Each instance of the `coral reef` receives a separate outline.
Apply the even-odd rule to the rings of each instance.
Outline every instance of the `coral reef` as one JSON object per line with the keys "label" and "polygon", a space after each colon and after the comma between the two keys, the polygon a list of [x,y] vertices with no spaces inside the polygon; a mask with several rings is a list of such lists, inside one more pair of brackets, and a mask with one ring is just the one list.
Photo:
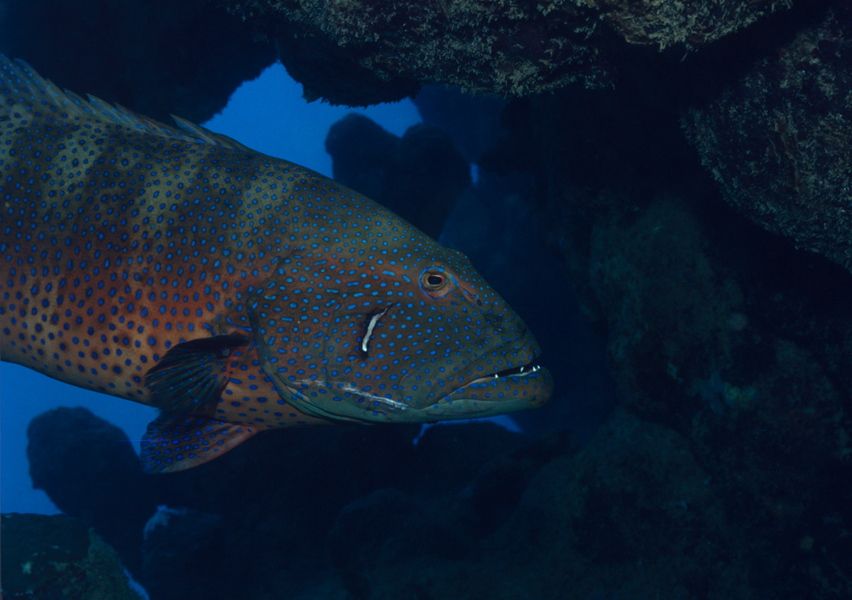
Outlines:
{"label": "coral reef", "polygon": [[2,549],[2,584],[0,592],[6,600],[40,599],[85,600],[141,600],[141,596],[133,590],[115,552],[97,536],[76,520],[65,516],[50,516],[12,513],[1,515],[0,522]]}
{"label": "coral reef", "polygon": [[[427,123],[398,139],[358,116],[337,123],[327,140],[337,178],[385,203],[471,257],[540,335],[546,360],[559,374],[556,400],[546,409],[517,417],[527,431],[516,434],[487,423],[432,427],[353,427],[296,429],[260,435],[213,463],[164,477],[143,477],[127,438],[82,410],[54,411],[35,421],[29,431],[32,478],[62,509],[95,528],[157,599],[222,597],[353,598],[840,598],[852,596],[852,516],[852,369],[852,246],[849,7],[840,1],[800,4],[727,0],[688,6],[681,2],[413,2],[218,0],[251,29],[274,38],[285,62],[310,96],[360,104],[412,94],[423,83],[441,82],[523,98],[485,100],[427,85],[416,99]],[[612,381],[595,377],[604,343]],[[655,49],[674,45],[695,50],[685,59]],[[622,405],[599,427],[613,403],[612,384]],[[581,322],[578,303],[595,330]]]}
{"label": "coral reef", "polygon": [[820,253],[852,271],[852,93],[852,10],[847,3],[839,3],[814,22],[809,22],[791,39],[770,55],[752,64],[745,74],[703,105],[690,110],[684,115],[683,122],[687,135],[700,154],[702,162],[719,184],[725,200],[764,227],[792,239],[798,247]]}
{"label": "coral reef", "polygon": [[[406,439],[414,431],[395,428],[317,430],[307,436],[298,431],[268,433],[198,470],[150,479],[149,484],[172,508],[160,507],[145,527],[141,581],[154,599],[224,596],[309,598],[318,594],[331,598],[468,597],[514,598],[523,597],[589,598],[598,595],[748,598],[756,567],[748,552],[754,540],[743,534],[736,514],[726,512],[726,496],[693,455],[687,438],[619,410],[582,450],[563,434],[534,439],[487,425],[456,425],[431,428],[413,445]],[[95,445],[108,429],[103,426],[81,432],[81,439]],[[70,482],[60,478],[46,487],[51,494],[60,493]],[[282,485],[269,485],[272,472],[287,475]],[[58,455],[66,447],[52,445]]]}
{"label": "coral reef", "polygon": [[294,76],[304,84],[308,97],[323,97],[335,103],[359,104],[408,95],[415,84],[433,82],[457,85],[470,90],[510,96],[523,96],[558,89],[572,82],[594,87],[609,85],[627,42],[663,48],[678,43],[700,46],[746,26],[763,15],[786,6],[787,2],[726,0],[705,5],[615,0],[581,3],[568,0],[532,3],[518,0],[491,2],[472,0],[399,1],[378,4],[365,0],[353,0],[329,5],[309,0],[219,0],[220,4],[278,40],[282,60]]}
{"label": "coral reef", "polygon": [[594,0],[589,3],[600,11],[602,20],[615,30],[626,41],[633,44],[652,45],[661,49],[677,44],[684,44],[690,47],[697,47],[707,44],[748,26],[765,15],[790,6],[793,0],[783,0],[776,2],[757,2],[723,1],[692,3],[679,1],[659,2],[648,0],[633,2],[622,0]]}
{"label": "coral reef", "polygon": [[[342,531],[330,541],[351,548],[352,541],[337,542],[341,537],[369,531],[368,552],[340,552],[361,581],[344,580],[355,598],[398,598],[407,596],[437,598],[491,598],[708,597],[749,598],[748,566],[740,560],[741,541],[729,526],[721,503],[683,438],[661,427],[651,425],[618,412],[581,452],[559,454],[532,469],[519,491],[509,496],[507,512],[487,530],[466,528],[467,499],[458,499],[456,510],[442,506],[426,508],[396,493],[378,492],[342,513],[335,528]],[[381,513],[393,513],[393,524],[382,523]]]}
{"label": "coral reef", "polygon": [[0,50],[28,59],[45,75],[75,90],[86,90],[159,119],[174,113],[201,122],[220,109],[231,90],[273,60],[275,47],[291,74],[304,84],[306,97],[359,106],[411,96],[424,82],[449,84],[480,92],[519,97],[559,89],[573,82],[592,87],[610,86],[625,66],[624,56],[631,54],[630,44],[662,49],[676,45],[694,49],[704,46],[790,5],[787,0],[717,0],[711,3],[552,0],[547,2],[456,0],[374,2],[357,0],[328,4],[309,0],[190,0],[178,3],[161,0],[145,3],[122,0],[105,5],[94,0],[79,2],[16,2],[0,1]]}
{"label": "coral reef", "polygon": [[[720,242],[692,212],[686,199],[653,201],[630,225],[607,224],[594,230],[591,254],[591,285],[607,321],[611,357],[627,404],[647,417],[667,422],[696,442],[696,452],[707,469],[720,478],[720,485],[735,486],[743,499],[748,497],[756,513],[771,513],[791,525],[808,510],[815,509],[826,499],[817,497],[825,473],[813,465],[840,467],[850,453],[844,367],[818,356],[830,347],[842,348],[852,334],[848,308],[808,303],[809,290],[767,281],[757,265],[742,265],[735,254],[725,255],[713,250]],[[810,304],[810,339],[801,336],[791,322],[772,322],[773,308],[805,302]],[[852,284],[841,279],[830,287],[837,298],[852,300]],[[788,298],[775,297],[776,307],[767,306],[773,294],[786,294]],[[794,274],[794,256],[784,261]],[[822,276],[838,277],[830,268]],[[778,467],[785,471],[783,479],[776,476]],[[852,360],[847,349],[843,363]],[[757,261],[777,259],[781,253]],[[739,231],[758,237],[757,231]]]}
{"label": "coral reef", "polygon": [[[648,421],[661,424],[682,435],[720,493],[728,516],[737,515],[738,526],[755,541],[746,554],[765,557],[753,574],[760,590],[768,588],[773,577],[800,595],[831,597],[830,589],[849,591],[847,576],[852,566],[840,550],[843,535],[818,524],[826,517],[841,528],[849,523],[848,511],[836,510],[837,498],[849,498],[850,445],[849,404],[852,393],[852,280],[847,272],[818,256],[798,251],[784,239],[760,229],[725,204],[682,137],[675,107],[683,99],[646,96],[631,88],[609,92],[567,91],[555,97],[512,103],[506,110],[507,133],[485,162],[487,168],[533,172],[539,187],[526,201],[548,206],[548,236],[562,255],[588,315],[606,335],[611,368],[624,407]],[[804,540],[810,550],[787,554],[776,549],[787,540]],[[825,152],[846,152],[847,146],[824,146]]]}
{"label": "coral reef", "polygon": [[[305,85],[306,95],[352,105],[377,101],[377,92],[386,100],[410,93],[419,82],[437,82],[460,85],[472,90],[521,95],[557,88],[575,80],[597,86],[607,81],[607,69],[596,47],[595,11],[568,2],[543,11],[527,3],[510,1],[493,4],[482,2],[424,2],[402,1],[379,4],[355,0],[321,7],[313,2],[268,2],[264,0],[224,1],[220,3],[278,41],[281,58],[288,70]],[[317,52],[325,66],[320,73],[303,66],[318,63]]]}

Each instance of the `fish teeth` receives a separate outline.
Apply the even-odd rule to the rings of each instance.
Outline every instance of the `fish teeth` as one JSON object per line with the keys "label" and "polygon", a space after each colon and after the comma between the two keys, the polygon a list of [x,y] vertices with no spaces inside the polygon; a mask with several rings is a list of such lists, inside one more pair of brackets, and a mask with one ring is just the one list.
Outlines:
{"label": "fish teeth", "polygon": [[525,367],[520,367],[518,375],[523,376],[529,375],[537,372],[541,369],[541,365],[535,364],[528,368],[524,366]]}

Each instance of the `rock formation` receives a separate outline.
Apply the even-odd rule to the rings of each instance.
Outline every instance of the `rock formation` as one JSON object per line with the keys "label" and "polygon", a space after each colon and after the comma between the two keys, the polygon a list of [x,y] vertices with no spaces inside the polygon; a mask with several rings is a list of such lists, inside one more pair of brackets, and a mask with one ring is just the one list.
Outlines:
{"label": "rock formation", "polygon": [[327,135],[326,148],[333,160],[333,173],[336,180],[375,200],[404,218],[434,238],[439,237],[447,218],[460,195],[470,184],[469,165],[460,154],[446,133],[436,127],[425,125],[416,125],[408,129],[400,139],[392,135],[362,115],[351,114],[333,125]]}
{"label": "rock formation", "polygon": [[792,38],[767,57],[757,61],[740,77],[707,102],[686,112],[683,119],[687,135],[700,154],[701,160],[719,185],[725,200],[765,228],[791,239],[800,248],[822,254],[852,272],[852,93],[852,10],[847,3],[840,4],[809,21]]}
{"label": "rock formation", "polygon": [[43,599],[84,600],[143,600],[132,587],[115,552],[99,537],[77,520],[64,516],[50,516],[12,513],[0,517],[0,536],[2,556],[2,595],[6,600]]}
{"label": "rock formation", "polygon": [[610,85],[619,57],[629,43],[663,48],[676,44],[700,46],[745,27],[766,14],[788,5],[784,2],[729,0],[703,5],[616,0],[582,3],[565,0],[533,3],[516,0],[493,2],[481,0],[437,0],[430,2],[407,0],[377,4],[364,0],[327,4],[306,0],[219,0],[220,4],[278,40],[281,57],[288,69],[305,85],[308,97],[324,97],[336,103],[361,104],[408,95],[417,84],[435,82],[460,86],[470,90],[510,96],[524,96],[558,89],[574,82],[593,87]]}
{"label": "rock formation", "polygon": [[223,108],[233,90],[243,81],[257,76],[261,69],[275,61],[273,46],[240,26],[239,20],[211,7],[207,0],[196,0],[136,2],[132,0],[116,0],[108,2],[65,0],[0,0],[0,52],[29,62],[45,77],[80,94],[90,93],[110,102],[116,102],[145,115],[168,121],[171,113],[198,122],[205,121]]}
{"label": "rock formation", "polygon": [[148,479],[143,473],[136,454],[124,432],[117,427],[98,418],[84,408],[63,408],[49,411],[32,420],[28,429],[28,456],[33,487],[46,491],[56,506],[66,514],[76,517],[90,526],[119,552],[128,568],[136,572],[139,566],[143,526],[157,506]]}

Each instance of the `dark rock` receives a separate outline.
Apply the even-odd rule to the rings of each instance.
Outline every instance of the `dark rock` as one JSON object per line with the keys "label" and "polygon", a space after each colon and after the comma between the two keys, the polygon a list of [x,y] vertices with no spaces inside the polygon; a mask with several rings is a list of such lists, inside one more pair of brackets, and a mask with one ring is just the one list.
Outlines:
{"label": "dark rock", "polygon": [[[266,0],[218,0],[221,5],[279,41],[283,62],[305,86],[308,98],[324,97],[335,103],[359,104],[380,98],[397,99],[417,82],[437,82],[500,95],[523,96],[557,89],[576,81],[593,88],[608,84],[618,55],[628,50],[624,41],[661,48],[676,44],[700,46],[746,26],[787,3],[764,1],[727,0],[707,6],[615,0],[589,5],[560,1],[537,4],[515,0],[495,4],[478,0],[418,2],[408,0],[379,5],[364,0],[328,5],[319,11],[312,2],[292,0],[285,2]],[[331,77],[316,77],[317,70]]]}
{"label": "dark rock", "polygon": [[383,194],[388,170],[391,168],[401,140],[364,115],[352,113],[333,124],[328,131],[325,142],[325,147],[333,161],[333,171],[335,179],[371,198],[378,198]]}
{"label": "dark rock", "polygon": [[[333,596],[336,592],[325,587],[334,574],[327,560],[327,535],[343,507],[374,490],[395,485],[409,462],[417,427],[320,426],[267,432],[252,439],[216,460],[193,469],[156,478],[159,502],[180,512],[145,542],[144,586],[184,599],[217,597],[294,598],[308,590]],[[169,547],[179,548],[174,561],[167,556]],[[172,568],[175,559],[181,562],[183,569]]]}
{"label": "dark rock", "polygon": [[424,123],[438,127],[449,135],[469,163],[478,163],[483,153],[494,146],[501,131],[501,117],[505,104],[504,100],[496,96],[467,94],[456,88],[431,85],[422,88],[413,99]]}
{"label": "dark rock", "polygon": [[221,517],[181,508],[175,509],[161,506],[145,527],[145,538],[142,548],[143,560],[142,571],[147,590],[157,600],[192,598],[217,597],[223,593],[223,583],[219,577],[211,577],[210,573],[221,573],[228,569],[232,559],[226,546],[228,539]]}
{"label": "dark rock", "polygon": [[[651,425],[619,411],[597,434],[590,445],[572,457],[560,458],[544,468],[530,483],[516,514],[492,540],[510,570],[506,577],[518,576],[517,585],[526,587],[531,597],[589,598],[594,597],[702,597],[751,598],[747,566],[741,561],[741,542],[735,528],[730,528],[722,503],[710,479],[690,451],[688,441],[667,428]],[[513,566],[508,559],[513,542],[534,550]]]}
{"label": "dark rock", "polygon": [[[281,527],[294,537],[314,529],[324,516],[335,513],[343,506],[378,486],[384,486],[396,481],[414,449],[410,442],[417,432],[417,426],[385,426],[377,427],[336,425],[270,431],[249,440],[216,460],[192,469],[156,478],[159,502],[174,507],[183,507],[223,515],[236,515],[247,512],[260,513],[275,506],[273,515],[293,509],[306,517]],[[277,473],[274,481],[270,482],[269,473]],[[241,489],[241,494],[232,494],[233,489]],[[329,486],[330,478],[335,478],[335,485]]]}
{"label": "dark rock", "polygon": [[[536,598],[653,597],[668,598],[691,597],[750,598],[747,567],[740,560],[737,532],[729,528],[723,506],[707,476],[690,453],[687,440],[668,430],[620,413],[599,432],[589,446],[576,454],[553,454],[547,464],[531,475],[508,518],[497,528],[481,537],[461,539],[456,555],[426,550],[435,540],[422,527],[430,522],[415,500],[398,493],[382,493],[343,516],[350,549],[361,534],[369,540],[380,539],[380,545],[351,550],[343,560],[344,565],[360,564],[357,574],[349,565],[350,589],[359,598]],[[454,515],[443,510],[442,524],[453,521]]]}
{"label": "dark rock", "polygon": [[[633,164],[603,159],[598,172],[572,168],[599,148],[594,138],[584,147],[559,141],[565,109],[543,101],[522,115],[522,133],[537,132],[533,147],[548,148],[536,167],[552,212],[551,233],[574,277],[584,305],[606,334],[612,369],[625,405],[645,418],[672,428],[688,439],[696,456],[722,495],[727,510],[752,540],[763,540],[745,552],[755,579],[762,586],[779,585],[806,596],[832,585],[847,590],[841,574],[820,580],[832,568],[799,569],[800,554],[780,551],[811,535],[817,514],[834,504],[834,494],[848,495],[845,483],[829,493],[827,481],[847,481],[849,449],[848,407],[852,392],[848,366],[852,361],[852,279],[842,270],[811,254],[799,252],[724,206],[709,180],[688,163],[674,134],[677,124],[660,118],[645,171],[637,172]],[[632,130],[611,129],[599,122],[600,138],[629,149],[633,142],[618,140],[619,135],[636,135]],[[832,564],[845,564],[842,552],[823,559]],[[667,177],[673,161],[684,165]]]}
{"label": "dark rock", "polygon": [[44,490],[57,507],[67,514],[77,518],[91,527],[117,550],[128,567],[136,573],[139,563],[139,549],[142,539],[142,528],[155,509],[156,502],[151,479],[143,474],[136,454],[125,433],[117,427],[97,417],[85,408],[57,408],[36,417],[29,425],[27,454],[30,464],[30,474],[35,488]]}
{"label": "dark rock", "polygon": [[115,552],[95,534],[78,521],[69,517],[22,514],[3,514],[0,520],[2,551],[2,597],[8,600],[19,600],[36,598],[40,600],[141,600],[141,596],[133,590]]}
{"label": "dark rock", "polygon": [[[343,509],[329,535],[329,544],[334,564],[345,587],[355,598],[434,597],[477,597],[482,582],[471,581],[467,584],[473,595],[442,595],[445,591],[433,584],[431,580],[455,574],[457,566],[474,566],[489,543],[487,536],[507,521],[517,508],[530,480],[547,464],[574,451],[575,447],[568,436],[554,435],[537,440],[503,430],[492,424],[469,424],[431,427],[420,440],[406,477],[400,479],[399,488],[378,490],[353,502]],[[490,577],[500,579],[503,575],[495,571]]]}
{"label": "dark rock", "polygon": [[492,423],[471,423],[438,425],[427,429],[418,440],[411,462],[411,472],[419,475],[405,479],[403,484],[405,490],[419,495],[442,494],[449,490],[458,490],[467,486],[485,465],[529,443],[527,436],[509,431]]}
{"label": "dark rock", "polygon": [[[611,370],[625,408],[682,436],[720,495],[724,511],[750,542],[740,552],[761,592],[771,588],[801,596],[832,597],[831,588],[849,594],[847,575],[852,569],[841,541],[826,532],[819,515],[831,514],[831,523],[844,528],[850,519],[837,505],[837,498],[849,498],[850,442],[849,410],[852,388],[852,284],[847,271],[812,253],[797,251],[787,240],[763,230],[725,204],[683,136],[678,114],[689,104],[706,113],[702,99],[757,93],[746,85],[731,86],[745,74],[763,72],[768,81],[782,81],[778,64],[794,57],[769,58],[811,29],[826,13],[818,6],[776,20],[780,31],[752,30],[766,46],[762,51],[739,40],[705,60],[663,74],[645,68],[621,79],[622,89],[599,91],[568,90],[553,96],[510,102],[504,114],[504,136],[482,160],[483,172],[522,172],[535,181],[521,203],[545,211],[542,236],[557,250],[586,312],[606,339]],[[802,223],[827,215],[821,207],[847,199],[842,181],[833,176],[850,142],[810,141],[808,148],[834,156],[826,162],[827,181],[841,181],[835,191],[820,199]],[[734,172],[769,156],[742,146],[717,151]],[[838,217],[821,229],[826,239],[849,239],[850,226]],[[776,181],[752,188],[774,199]],[[815,66],[827,79],[831,70],[817,52]],[[775,91],[763,87],[760,96],[771,108]],[[844,57],[841,38],[834,36],[836,55]],[[782,105],[789,106],[787,92],[793,90],[778,90]],[[709,85],[696,85],[699,74],[713,80]],[[736,57],[729,70],[721,57]]]}
{"label": "dark rock", "polygon": [[385,587],[385,573],[375,567],[379,565],[441,557],[449,559],[458,558],[460,547],[459,534],[433,505],[428,507],[417,498],[392,489],[376,491],[344,508],[338,517],[329,537],[332,559],[347,590],[356,598],[374,598],[374,589]]}
{"label": "dark rock", "polygon": [[572,436],[564,433],[552,433],[537,439],[510,452],[498,455],[482,467],[465,489],[459,507],[461,520],[472,537],[477,538],[487,535],[503,524],[518,506],[531,478],[545,465],[561,457],[566,457],[577,451],[577,445]]}
{"label": "dark rock", "polygon": [[[419,82],[403,76],[385,77],[353,60],[350,49],[335,43],[321,32],[295,27],[284,27],[275,35],[278,54],[289,74],[303,86],[303,96],[309,101],[324,99],[331,103],[352,106],[363,106],[384,102],[393,102],[418,93]],[[260,30],[265,30],[267,26],[263,24]]]}
{"label": "dark rock", "polygon": [[275,59],[275,46],[290,74],[303,83],[309,100],[322,97],[339,104],[362,105],[414,96],[420,84],[435,82],[457,85],[473,90],[516,96],[558,89],[574,81],[589,86],[608,85],[620,62],[619,56],[630,50],[624,42],[662,48],[677,44],[698,47],[742,28],[787,3],[783,2],[728,0],[707,6],[610,0],[590,6],[561,1],[537,6],[518,0],[495,5],[480,1],[397,2],[379,7],[365,1],[332,4],[319,11],[309,1],[233,0],[135,3],[128,0],[113,2],[18,2],[0,1],[0,51],[29,60],[42,74],[67,87],[90,92],[161,120],[173,113],[201,122],[220,110],[235,87]]}
{"label": "dark rock", "polygon": [[[486,423],[433,427],[413,446],[416,427],[320,427],[271,432],[249,441],[216,460],[188,471],[142,479],[135,481],[140,466],[125,437],[81,409],[60,409],[37,418],[30,430],[30,453],[38,465],[39,481],[57,498],[72,498],[64,503],[89,522],[102,523],[108,514],[111,530],[124,528],[124,540],[137,540],[138,546],[122,552],[141,562],[134,570],[153,598],[268,597],[346,597],[333,575],[337,571],[350,592],[374,588],[374,583],[361,577],[365,563],[404,555],[414,560],[457,561],[477,540],[501,525],[513,513],[530,478],[545,464],[572,446],[559,436],[532,443],[529,438]],[[161,506],[145,525],[114,496],[101,497],[113,489],[129,498],[147,497]],[[103,461],[82,460],[82,466],[99,467],[100,485],[88,485],[90,475],[72,460],[58,465],[59,471],[45,468],[46,457],[73,456],[85,458],[92,453]],[[335,563],[326,561],[330,550]],[[105,442],[113,446],[105,453]]]}
{"label": "dark rock", "polygon": [[[140,463],[123,433],[82,409],[57,409],[35,419],[30,429],[29,451],[34,479],[63,508],[121,541],[121,556],[154,597],[202,598],[242,596],[294,597],[306,589],[335,593],[323,587],[330,567],[323,565],[326,536],[341,509],[352,501],[398,480],[414,449],[411,443],[418,427],[318,427],[265,433],[243,444],[217,460],[188,471],[162,476],[141,476]],[[154,519],[148,521],[157,504],[165,505]]]}
{"label": "dark rock", "polygon": [[[161,507],[145,528],[143,582],[154,598],[264,597],[312,598],[487,597],[491,598],[688,597],[753,598],[756,589],[773,597],[790,589],[807,596],[806,571],[823,573],[830,582],[837,562],[798,547],[843,549],[843,536],[819,527],[815,514],[808,512],[809,530],[784,527],[784,535],[760,520],[741,496],[755,493],[749,485],[732,485],[738,474],[719,472],[720,463],[674,430],[618,410],[586,447],[578,450],[567,436],[555,435],[533,440],[486,424],[442,426],[430,429],[415,447],[405,438],[411,428],[332,428],[286,431],[260,436],[213,462],[190,471],[157,477],[159,497],[175,508]],[[753,486],[776,485],[772,469],[759,465],[766,473]],[[836,506],[840,509],[852,493],[835,485]],[[803,517],[785,510],[777,518],[802,523]],[[803,505],[829,490],[808,492]]]}
{"label": "dark rock", "polygon": [[[671,424],[697,442],[698,453],[707,469],[750,501],[755,522],[774,514],[785,522],[772,524],[778,534],[825,501],[817,496],[827,471],[813,468],[815,464],[836,470],[849,453],[847,409],[850,393],[845,367],[834,362],[842,355],[844,364],[850,364],[852,282],[827,269],[821,274],[830,291],[824,301],[813,294],[816,288],[798,276],[795,256],[767,253],[773,241],[761,240],[761,252],[751,264],[742,261],[740,253],[755,247],[736,240],[758,235],[753,227],[738,230],[692,213],[685,200],[653,202],[633,224],[598,226],[592,241],[592,284],[606,316],[615,373],[629,406],[647,417]],[[804,304],[809,305],[809,334],[802,338],[793,322],[771,318],[779,304]],[[787,268],[789,280],[773,281],[766,266],[776,259]],[[728,252],[713,250],[725,238]]]}
{"label": "dark rock", "polygon": [[407,130],[401,139],[394,167],[388,174],[385,193],[381,197],[393,211],[410,220],[427,233],[436,237],[442,229],[448,215],[458,197],[470,185],[470,167],[448,136],[440,129],[427,125],[415,125]]}
{"label": "dark rock", "polygon": [[[518,2],[499,7],[479,2],[419,2],[407,1],[376,5],[360,1],[326,6],[322,11],[314,10],[310,3],[257,0],[219,0],[233,13],[246,19],[250,25],[279,40],[283,61],[293,73],[309,73],[309,79],[302,80],[308,98],[323,97],[334,103],[359,105],[366,99],[374,99],[377,89],[373,84],[378,79],[388,91],[387,100],[398,98],[401,90],[411,89],[413,82],[437,82],[500,94],[519,95],[554,89],[576,80],[599,86],[607,78],[606,69],[596,47],[595,11],[570,5],[561,6],[546,16],[532,6]],[[316,63],[316,52],[330,59],[336,77],[327,80],[311,76],[309,68],[295,65]],[[293,43],[300,39],[312,40],[309,44]]]}
{"label": "dark rock", "polygon": [[392,135],[364,116],[352,114],[337,122],[330,128],[326,141],[326,147],[333,160],[333,172],[336,180],[377,201],[433,237],[438,237],[446,219],[457,198],[470,183],[469,167],[448,136],[437,128],[425,125],[410,127],[400,139]]}
{"label": "dark rock", "polygon": [[719,185],[725,200],[765,228],[792,239],[798,247],[820,253],[852,272],[852,101],[849,91],[852,86],[852,11],[847,3],[839,2],[826,12],[821,20],[807,24],[800,32],[770,55],[752,64],[745,74],[707,103],[688,112],[682,119],[687,135],[699,153],[702,161]]}
{"label": "dark rock", "polygon": [[172,113],[199,123],[207,120],[222,108],[235,88],[243,81],[256,77],[261,69],[275,61],[274,47],[243,27],[239,20],[201,0],[139,2],[124,0],[109,2],[66,0],[28,0],[24,2],[0,1],[0,50],[10,56],[27,60],[45,77],[64,87],[83,93],[90,93],[110,102],[116,102],[145,115],[168,121]]}
{"label": "dark rock", "polygon": [[597,3],[602,20],[615,30],[627,43],[656,46],[661,49],[680,43],[688,47],[699,47],[747,27],[762,17],[777,10],[791,7],[792,0],[772,3],[766,2],[742,2],[735,0],[707,3],[659,2],[633,2],[622,0],[604,0]]}

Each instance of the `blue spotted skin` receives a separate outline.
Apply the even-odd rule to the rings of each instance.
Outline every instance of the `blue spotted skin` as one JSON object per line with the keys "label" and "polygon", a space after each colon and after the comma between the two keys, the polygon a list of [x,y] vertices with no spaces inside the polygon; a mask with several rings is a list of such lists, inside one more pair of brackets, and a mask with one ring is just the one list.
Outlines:
{"label": "blue spotted skin", "polygon": [[24,64],[0,59],[0,356],[69,383],[145,403],[155,403],[144,376],[176,345],[206,336],[240,334],[250,341],[229,356],[227,383],[215,408],[215,420],[256,430],[332,420],[417,421],[487,415],[538,405],[550,396],[552,381],[544,368],[495,379],[491,374],[531,363],[539,351],[534,339],[517,315],[477,273],[464,255],[443,247],[378,204],[302,167],[254,152],[229,139],[185,123],[174,129],[91,98],[85,101],[46,82]]}

